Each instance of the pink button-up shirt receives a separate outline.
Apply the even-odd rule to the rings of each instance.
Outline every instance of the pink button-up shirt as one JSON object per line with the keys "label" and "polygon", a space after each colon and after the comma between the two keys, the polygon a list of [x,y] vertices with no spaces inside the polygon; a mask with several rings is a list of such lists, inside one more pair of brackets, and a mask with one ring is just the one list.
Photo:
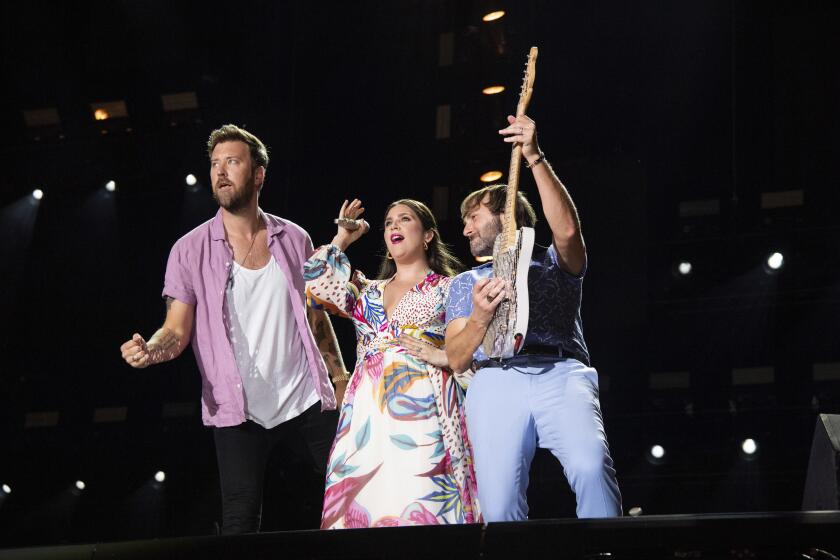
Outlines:
{"label": "pink button-up shirt", "polygon": [[[226,238],[220,209],[215,217],[180,238],[172,248],[167,265],[163,295],[195,306],[195,318],[191,341],[202,378],[202,417],[205,425],[220,427],[237,425],[246,421],[242,382],[226,327],[225,295],[226,287],[233,264],[233,252]],[[335,394],[323,358],[318,349],[306,317],[305,298],[305,285],[302,275],[303,265],[313,252],[312,241],[305,231],[294,223],[260,211],[267,227],[268,248],[284,273],[289,287],[294,319],[304,347],[311,377],[321,400],[321,410],[336,408]]]}

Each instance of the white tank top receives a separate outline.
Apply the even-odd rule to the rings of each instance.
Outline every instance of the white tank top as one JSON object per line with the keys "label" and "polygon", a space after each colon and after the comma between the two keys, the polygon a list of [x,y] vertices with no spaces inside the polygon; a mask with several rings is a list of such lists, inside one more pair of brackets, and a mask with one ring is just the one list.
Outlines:
{"label": "white tank top", "polygon": [[226,293],[228,333],[240,374],[244,391],[246,417],[268,429],[297,416],[318,401],[316,389],[308,373],[308,365],[302,340],[296,327],[287,280],[272,254],[269,264],[258,270],[247,269],[235,263]]}

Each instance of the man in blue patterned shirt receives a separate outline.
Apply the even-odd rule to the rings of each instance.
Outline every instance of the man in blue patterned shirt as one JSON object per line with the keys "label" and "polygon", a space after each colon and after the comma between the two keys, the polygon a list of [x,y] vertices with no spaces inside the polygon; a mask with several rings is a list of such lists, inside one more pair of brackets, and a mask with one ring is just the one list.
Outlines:
{"label": "man in blue patterned shirt", "polygon": [[[543,212],[554,238],[549,248],[535,247],[528,274],[529,323],[522,353],[507,360],[488,359],[480,346],[497,306],[506,297],[504,280],[493,278],[491,262],[458,275],[451,284],[446,309],[446,350],[450,365],[456,371],[475,370],[466,398],[467,425],[474,452],[479,498],[486,521],[526,520],[528,512],[526,496],[530,465],[537,445],[550,450],[560,461],[577,499],[577,517],[608,517],[621,515],[621,500],[600,410],[597,371],[590,366],[588,351],[583,337],[580,310],[583,278],[588,264],[577,211],[567,190],[556,176],[538,146],[534,121],[526,116],[508,118],[509,126],[499,131],[506,143],[518,142],[537,185]],[[471,193],[460,206],[465,230],[473,256],[492,256],[495,238],[501,232],[506,189],[505,185],[494,185]],[[537,215],[523,194],[518,192],[516,226],[533,226]]]}

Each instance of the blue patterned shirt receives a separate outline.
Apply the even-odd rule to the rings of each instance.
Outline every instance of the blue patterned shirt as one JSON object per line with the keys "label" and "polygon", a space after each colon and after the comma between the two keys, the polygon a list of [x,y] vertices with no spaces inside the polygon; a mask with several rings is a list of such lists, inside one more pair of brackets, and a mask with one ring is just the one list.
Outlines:
{"label": "blue patterned shirt", "polygon": [[[559,356],[573,358],[589,366],[589,354],[584,340],[580,312],[582,296],[582,285],[586,267],[576,277],[564,270],[558,261],[556,250],[553,245],[547,248],[535,245],[528,273],[529,305],[529,319],[525,345],[557,346]],[[492,263],[486,263],[456,276],[451,283],[446,305],[446,323],[458,318],[467,317],[472,313],[472,288],[479,279],[492,276]],[[474,353],[474,359],[481,361],[488,358],[480,346]]]}

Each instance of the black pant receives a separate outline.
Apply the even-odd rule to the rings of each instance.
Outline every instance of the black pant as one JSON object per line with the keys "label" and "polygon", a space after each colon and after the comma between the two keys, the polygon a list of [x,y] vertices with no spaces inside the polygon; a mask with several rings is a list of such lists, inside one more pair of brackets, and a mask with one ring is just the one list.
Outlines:
{"label": "black pant", "polygon": [[278,443],[282,443],[284,448],[311,464],[312,469],[324,478],[329,450],[335,435],[337,416],[336,411],[320,412],[320,401],[297,417],[270,429],[266,429],[250,420],[237,426],[213,428],[220,477],[222,498],[222,534],[235,534],[259,531],[261,520],[263,490],[266,466],[272,451]]}

